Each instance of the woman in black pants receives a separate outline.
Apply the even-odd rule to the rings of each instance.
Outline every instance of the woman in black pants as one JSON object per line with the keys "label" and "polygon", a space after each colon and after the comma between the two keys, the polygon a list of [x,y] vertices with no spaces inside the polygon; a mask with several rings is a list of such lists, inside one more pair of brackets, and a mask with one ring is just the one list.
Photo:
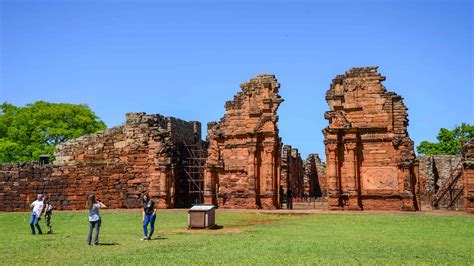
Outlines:
{"label": "woman in black pants", "polygon": [[[143,225],[144,237],[142,240],[146,241],[150,240],[154,232],[154,226],[156,218],[156,209],[155,202],[149,198],[148,194],[144,194],[142,200],[143,198],[143,204],[142,221]],[[150,225],[150,230],[148,234],[148,231],[148,225]]]}

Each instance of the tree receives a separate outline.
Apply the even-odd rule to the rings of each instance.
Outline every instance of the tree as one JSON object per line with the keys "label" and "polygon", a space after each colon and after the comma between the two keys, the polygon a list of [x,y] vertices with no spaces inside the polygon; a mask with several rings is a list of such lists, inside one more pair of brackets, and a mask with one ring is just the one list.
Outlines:
{"label": "tree", "polygon": [[57,144],[87,134],[93,133],[106,128],[105,124],[98,117],[87,105],[81,104],[81,105],[61,103],[51,103],[39,101],[22,107],[18,107],[8,103],[4,103],[0,105],[0,163],[11,162],[20,162],[38,160],[39,154],[48,154],[52,155]]}
{"label": "tree", "polygon": [[449,130],[444,128],[441,128],[437,136],[438,142],[433,142],[423,141],[417,146],[417,150],[419,154],[434,155],[453,155],[460,154],[461,150],[461,141],[467,141],[474,137],[474,126],[463,122],[460,126],[456,126],[453,130]]}

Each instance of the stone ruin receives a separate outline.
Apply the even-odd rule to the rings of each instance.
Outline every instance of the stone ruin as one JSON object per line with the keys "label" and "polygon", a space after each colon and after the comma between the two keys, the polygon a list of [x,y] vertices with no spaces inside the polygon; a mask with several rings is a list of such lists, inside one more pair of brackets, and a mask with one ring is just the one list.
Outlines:
{"label": "stone ruin", "polygon": [[[420,200],[424,202],[432,202],[442,186],[449,178],[452,173],[462,168],[462,157],[458,155],[428,155],[424,156],[420,156],[416,159],[418,166],[416,173],[419,181],[420,193]],[[462,198],[458,205],[462,204]]]}
{"label": "stone ruin", "polygon": [[281,163],[281,140],[279,136],[277,126],[278,118],[276,111],[283,100],[278,93],[280,85],[274,75],[263,74],[255,77],[240,85],[242,91],[237,93],[232,101],[228,101],[225,105],[226,113],[219,122],[212,122],[208,124],[207,137],[208,146],[204,185],[204,195],[206,203],[211,203],[224,208],[279,208],[279,178]]}
{"label": "stone ruin", "polygon": [[408,121],[406,108],[402,97],[392,92],[387,92],[382,83],[386,78],[377,72],[377,67],[367,67],[363,68],[352,68],[343,75],[337,75],[326,94],[326,98],[330,110],[325,113],[325,118],[329,121],[329,125],[323,130],[326,153],[328,204],[331,209],[342,209],[359,210],[363,209],[394,210],[418,210],[417,193],[416,187],[417,181],[414,173],[415,161],[414,145],[407,132]]}
{"label": "stone ruin", "polygon": [[462,176],[464,188],[464,207],[468,213],[474,213],[474,138],[471,138],[469,142],[465,146],[465,150],[463,153],[463,171]]}
{"label": "stone ruin", "polygon": [[[36,193],[48,193],[56,209],[83,209],[88,194],[95,194],[112,208],[135,208],[140,206],[139,196],[146,191],[157,201],[159,208],[188,207],[198,202],[214,204],[221,208],[280,208],[280,186],[286,191],[290,186],[295,197],[320,197],[327,200],[330,209],[419,210],[420,200],[429,201],[443,197],[453,201],[453,190],[457,193],[454,199],[469,212],[474,212],[474,139],[466,147],[463,156],[424,156],[415,160],[413,142],[409,137],[407,111],[402,98],[393,92],[388,92],[382,84],[385,77],[379,74],[376,67],[352,68],[344,74],[336,76],[326,94],[330,110],[324,114],[330,123],[323,131],[327,163],[323,164],[317,154],[310,154],[304,161],[297,150],[288,145],[283,146],[279,135],[277,110],[283,99],[278,95],[279,84],[274,75],[258,75],[241,85],[241,91],[225,104],[226,113],[220,121],[208,123],[206,142],[201,140],[201,123],[194,121],[188,122],[176,118],[142,113],[127,113],[125,124],[57,145],[54,164],[31,163],[0,164],[0,211],[27,210]],[[191,174],[189,169],[200,169]]]}
{"label": "stone ruin", "polygon": [[321,161],[318,154],[313,153],[308,155],[307,159],[304,162],[304,174],[303,178],[304,186],[304,195],[308,197],[314,197],[318,198],[327,196],[327,189],[325,174],[325,168]]}
{"label": "stone ruin", "polygon": [[127,113],[126,124],[57,145],[55,156],[56,160],[54,164],[25,163],[21,164],[0,164],[0,210],[6,211],[27,209],[37,193],[47,193],[51,195],[50,199],[60,209],[83,209],[88,194],[95,194],[112,208],[131,208],[140,206],[139,196],[146,191],[156,200],[159,207],[166,208],[187,206],[194,200],[187,190],[188,181],[183,169],[183,162],[189,155],[183,145],[187,143],[201,145],[200,122],[188,122],[171,117],[164,117],[160,115],[148,115],[144,113]]}
{"label": "stone ruin", "polygon": [[281,174],[280,185],[283,189],[285,193],[291,188],[293,196],[299,198],[303,197],[305,191],[304,176],[304,166],[303,161],[297,148],[293,148],[289,145],[283,145],[282,156]]}

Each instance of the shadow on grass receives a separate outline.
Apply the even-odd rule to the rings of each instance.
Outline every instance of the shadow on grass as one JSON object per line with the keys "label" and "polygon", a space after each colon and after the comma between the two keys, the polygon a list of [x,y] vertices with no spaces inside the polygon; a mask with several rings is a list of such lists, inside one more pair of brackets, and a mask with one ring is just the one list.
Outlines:
{"label": "shadow on grass", "polygon": [[120,245],[118,243],[99,243],[99,246],[109,246]]}
{"label": "shadow on grass", "polygon": [[215,224],[215,225],[212,226],[207,229],[211,230],[219,230],[224,228],[224,226]]}
{"label": "shadow on grass", "polygon": [[169,238],[167,238],[162,236],[158,236],[154,238],[149,239],[152,241],[157,240],[164,240]]}

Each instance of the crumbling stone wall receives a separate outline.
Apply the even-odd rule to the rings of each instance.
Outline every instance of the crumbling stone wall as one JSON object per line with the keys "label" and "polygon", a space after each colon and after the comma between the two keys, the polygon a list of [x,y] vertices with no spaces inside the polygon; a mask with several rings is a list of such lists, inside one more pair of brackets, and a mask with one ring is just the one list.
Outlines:
{"label": "crumbling stone wall", "polygon": [[462,175],[464,186],[464,207],[468,213],[474,213],[474,138],[472,138],[469,143],[465,147],[465,151],[463,155],[463,177]]}
{"label": "crumbling stone wall", "polygon": [[281,175],[280,185],[281,185],[286,193],[289,187],[291,189],[294,197],[303,197],[305,191],[304,176],[304,168],[303,161],[297,148],[293,148],[289,145],[284,145],[282,152]]}
{"label": "crumbling stone wall", "polygon": [[161,208],[190,205],[191,200],[187,188],[187,179],[184,173],[182,162],[186,159],[188,155],[183,148],[184,143],[195,144],[200,144],[200,122],[188,122],[170,117],[164,117],[160,115],[148,115],[144,113],[127,113],[126,124],[93,134],[84,136],[58,145],[55,153],[56,161],[50,165],[40,165],[36,163],[18,164],[6,164],[0,165],[0,186],[4,191],[0,194],[1,210],[20,210],[28,208],[28,201],[38,193],[51,193],[51,199],[58,209],[82,209],[88,194],[94,193],[108,205],[114,208],[131,207],[139,207],[139,195],[144,192],[149,192],[150,196],[155,199]]}
{"label": "crumbling stone wall", "polygon": [[326,197],[327,193],[325,175],[325,169],[318,154],[313,153],[308,155],[307,159],[304,162],[304,195],[311,197]]}
{"label": "crumbling stone wall", "polygon": [[377,67],[366,67],[362,68],[352,68],[343,75],[337,75],[326,94],[326,98],[330,110],[325,113],[325,118],[329,121],[329,125],[323,130],[326,151],[327,167],[328,203],[331,209],[367,209],[418,210],[418,205],[416,194],[416,177],[414,173],[414,162],[415,157],[413,143],[407,132],[408,120],[407,109],[404,104],[402,97],[392,92],[387,92],[382,83],[386,78],[377,72]]}
{"label": "crumbling stone wall", "polygon": [[225,103],[226,113],[219,122],[208,123],[207,139],[209,147],[206,164],[204,185],[205,189],[204,194],[206,203],[212,203],[224,208],[277,208],[279,204],[279,177],[281,162],[281,143],[277,125],[278,117],[276,112],[283,99],[278,95],[279,85],[274,75],[263,74],[255,77],[240,85],[242,91],[237,93],[232,101]]}
{"label": "crumbling stone wall", "polygon": [[420,196],[421,200],[428,201],[432,201],[437,192],[444,182],[458,167],[462,167],[462,159],[460,155],[431,155],[427,156],[419,156],[416,160],[418,164],[418,170],[417,174],[419,182],[420,190]]}

